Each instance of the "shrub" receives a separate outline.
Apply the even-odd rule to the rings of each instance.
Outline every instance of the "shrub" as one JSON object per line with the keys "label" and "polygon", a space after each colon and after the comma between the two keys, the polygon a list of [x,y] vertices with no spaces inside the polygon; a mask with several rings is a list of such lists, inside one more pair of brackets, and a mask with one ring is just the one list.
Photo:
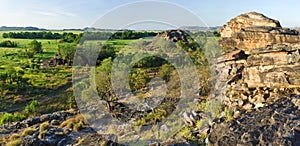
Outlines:
{"label": "shrub", "polygon": [[33,102],[32,100],[30,104],[26,106],[24,111],[26,111],[24,112],[28,114],[31,113],[36,112],[38,107],[38,101],[37,100],[33,100]]}
{"label": "shrub", "polygon": [[2,47],[17,47],[17,43],[14,42],[9,40],[7,40],[0,43],[1,48]]}
{"label": "shrub", "polygon": [[15,114],[8,113],[4,113],[1,118],[0,123],[0,125],[7,124],[5,123],[20,121],[26,119],[26,116],[23,115],[19,113],[13,113]]}
{"label": "shrub", "polygon": [[14,123],[16,121],[21,121],[26,119],[27,117],[25,115],[18,113],[14,113],[13,118]]}
{"label": "shrub", "polygon": [[13,120],[13,115],[10,113],[4,113],[4,115],[2,115],[0,123],[0,125],[2,125],[6,123],[12,122]]}
{"label": "shrub", "polygon": [[174,69],[171,65],[167,64],[166,64],[162,65],[162,66],[158,73],[158,76],[168,82],[170,78],[171,74]]}
{"label": "shrub", "polygon": [[231,121],[234,117],[233,118],[234,112],[234,111],[227,107],[225,107],[224,112],[224,114],[226,121]]}
{"label": "shrub", "polygon": [[37,53],[42,53],[43,51],[41,42],[39,42],[35,40],[33,40],[33,41],[29,43],[30,51],[30,52]]}
{"label": "shrub", "polygon": [[138,90],[142,88],[146,87],[146,86],[150,79],[149,76],[148,76],[146,71],[141,69],[133,69],[132,73],[130,77],[130,82],[129,82],[131,89],[136,90]]}

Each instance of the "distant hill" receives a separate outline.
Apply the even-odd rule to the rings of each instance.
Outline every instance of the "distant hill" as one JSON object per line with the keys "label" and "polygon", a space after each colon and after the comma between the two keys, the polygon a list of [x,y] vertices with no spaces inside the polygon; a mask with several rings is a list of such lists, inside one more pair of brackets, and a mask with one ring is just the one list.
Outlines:
{"label": "distant hill", "polygon": [[35,27],[28,26],[30,27],[13,27],[1,26],[0,29],[0,31],[11,31],[20,30],[31,31],[46,30],[48,29],[39,28]]}
{"label": "distant hill", "polygon": [[221,27],[220,26],[210,27],[196,26],[182,26],[178,29],[193,31],[212,31],[217,30]]}

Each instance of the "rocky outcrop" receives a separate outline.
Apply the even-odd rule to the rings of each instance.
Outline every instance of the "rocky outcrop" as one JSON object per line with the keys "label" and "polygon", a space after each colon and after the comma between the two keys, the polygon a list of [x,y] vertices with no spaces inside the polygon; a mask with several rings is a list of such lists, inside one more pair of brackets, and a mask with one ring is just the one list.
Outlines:
{"label": "rocky outcrop", "polygon": [[183,30],[177,29],[179,30],[170,30],[166,31],[163,33],[155,37],[159,38],[163,38],[172,42],[177,42],[179,41],[188,42],[188,32]]}
{"label": "rocky outcrop", "polygon": [[211,131],[208,137],[209,145],[222,145],[226,146],[237,145],[288,145],[295,146],[300,145],[300,116],[299,104],[297,104],[300,100],[300,96],[296,96],[289,98],[283,98],[274,103],[270,105],[256,110],[248,113],[242,112],[241,116],[229,122],[224,122],[224,120],[220,120],[214,124],[210,130]]}
{"label": "rocky outcrop", "polygon": [[[300,43],[297,30],[282,29],[278,21],[270,19],[261,14],[251,12],[239,16],[231,20],[224,26],[220,30],[222,38],[220,42],[220,45],[234,48],[232,52],[231,50],[215,60],[215,65],[212,67],[215,71],[215,76],[217,77],[215,85],[216,92],[216,96],[222,98],[225,104],[231,107],[248,110],[261,107],[268,103],[275,101],[284,95],[288,96],[292,94],[298,94],[298,88],[300,88]],[[224,41],[228,41],[232,43],[224,43]]]}
{"label": "rocky outcrop", "polygon": [[255,26],[259,26],[276,27],[281,27],[279,21],[271,19],[261,14],[254,12],[248,12],[250,13],[243,14],[236,17],[232,19],[222,27],[220,29],[220,33],[222,37],[231,37],[236,33],[243,29],[244,28]]}
{"label": "rocky outcrop", "polygon": [[268,45],[279,44],[283,44],[298,43],[300,40],[298,31],[286,28],[282,28],[279,21],[271,19],[261,14],[254,12],[248,12],[250,13],[243,14],[236,17],[229,21],[227,24],[220,28],[220,33],[222,38],[220,41],[220,46],[227,48],[237,48],[243,50],[247,52],[255,48],[260,48],[265,47]]}
{"label": "rocky outcrop", "polygon": [[271,19],[261,14],[251,12],[238,16],[230,21],[219,30],[222,38],[219,43],[224,48],[231,48],[219,58],[216,58],[215,63],[212,67],[214,71],[215,81],[215,92],[213,97],[221,98],[224,104],[235,111],[233,120],[227,121],[223,118],[216,118],[210,128],[207,141],[209,145],[300,145],[300,113],[299,106],[300,96],[295,96],[299,94],[300,84],[300,43],[297,30],[288,29],[282,28],[279,22]]}

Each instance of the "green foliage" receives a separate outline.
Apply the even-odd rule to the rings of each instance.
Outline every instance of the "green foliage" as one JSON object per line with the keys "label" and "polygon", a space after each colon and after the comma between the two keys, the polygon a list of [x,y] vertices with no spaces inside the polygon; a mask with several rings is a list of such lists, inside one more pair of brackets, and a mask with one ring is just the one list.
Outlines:
{"label": "green foliage", "polygon": [[224,114],[226,121],[231,121],[234,117],[233,118],[234,112],[234,111],[228,107],[225,107],[224,112]]}
{"label": "green foliage", "polygon": [[210,113],[211,113],[213,118],[216,117],[220,116],[220,115],[222,111],[222,105],[221,101],[217,99],[212,99],[214,100],[209,100],[206,104],[206,111]]}
{"label": "green foliage", "polygon": [[0,43],[0,47],[17,47],[17,43],[9,40],[5,40],[7,41],[4,41]]}
{"label": "green foliage", "polygon": [[23,120],[27,118],[26,116],[16,112],[16,113],[13,114],[9,113],[5,113],[1,116],[0,125],[6,124],[6,123],[19,121]]}
{"label": "green foliage", "polygon": [[68,65],[72,65],[73,59],[76,52],[76,44],[62,44],[58,45],[58,51],[61,56],[66,62]]}
{"label": "green foliage", "polygon": [[170,80],[171,74],[174,70],[174,67],[168,64],[166,64],[162,65],[162,66],[157,75],[159,75],[157,76],[163,79],[168,82]]}
{"label": "green foliage", "polygon": [[151,80],[150,79],[146,71],[142,69],[133,69],[132,73],[131,74],[129,83],[131,88],[131,89],[136,90],[138,90],[142,88],[146,87],[147,83]]}
{"label": "green foliage", "polygon": [[136,126],[140,126],[150,124],[156,124],[160,121],[164,119],[171,113],[174,108],[174,104],[169,102],[165,101],[156,108],[146,116],[139,119],[133,124]]}
{"label": "green foliage", "polygon": [[101,64],[97,69],[96,74],[96,84],[98,93],[101,98],[105,100],[111,101],[111,100],[114,96],[113,90],[111,84],[111,71],[113,63],[111,58],[107,58],[103,60]]}
{"label": "green foliage", "polygon": [[38,105],[39,105],[37,100],[32,100],[34,101],[30,101],[32,102],[26,106],[24,110],[25,113],[30,114],[36,112],[38,109]]}
{"label": "green foliage", "polygon": [[187,126],[186,126],[182,128],[180,132],[181,136],[186,139],[190,141],[196,141],[196,137],[192,135],[192,129]]}
{"label": "green foliage", "polygon": [[107,58],[111,57],[113,60],[116,56],[116,51],[114,46],[110,44],[106,44],[101,48],[97,61],[101,61],[100,62]]}
{"label": "green foliage", "polygon": [[205,133],[204,133],[200,135],[199,142],[202,146],[206,146],[206,138],[209,136]]}
{"label": "green foliage", "polygon": [[50,32],[43,31],[45,32],[14,32],[4,33],[1,35],[5,38],[10,38],[27,39],[63,39],[64,42],[73,43],[71,42],[78,43],[80,39],[82,36],[82,34],[75,34],[71,32],[64,32],[63,34],[57,33],[53,33],[49,31]]}
{"label": "green foliage", "polygon": [[6,123],[12,122],[13,120],[13,114],[9,113],[4,113],[4,115],[2,115],[0,123],[0,125],[2,125]]}
{"label": "green foliage", "polygon": [[217,38],[215,38],[209,37],[211,38],[207,38],[207,40],[204,46],[204,50],[205,50],[204,52],[207,57],[208,58],[210,59],[220,56],[222,52],[217,40],[215,39]]}
{"label": "green foliage", "polygon": [[43,51],[41,42],[36,41],[38,40],[34,40],[32,41],[28,44],[29,46],[29,52],[38,53],[42,53]]}

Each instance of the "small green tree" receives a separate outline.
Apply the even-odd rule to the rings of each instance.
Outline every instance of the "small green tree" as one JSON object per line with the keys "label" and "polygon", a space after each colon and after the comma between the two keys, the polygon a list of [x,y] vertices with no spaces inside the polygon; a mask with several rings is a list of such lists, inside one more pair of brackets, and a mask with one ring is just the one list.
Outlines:
{"label": "small green tree", "polygon": [[33,40],[33,41],[29,43],[29,52],[38,53],[42,53],[43,51],[41,42],[36,41],[38,40]]}
{"label": "small green tree", "polygon": [[136,90],[138,90],[142,88],[146,87],[146,86],[150,79],[146,71],[142,69],[133,69],[132,73],[130,77],[130,84],[129,82],[131,89]]}
{"label": "small green tree", "polygon": [[65,60],[68,65],[71,65],[73,61],[74,56],[76,52],[76,44],[65,44],[61,45],[58,45],[58,49],[59,47],[58,51],[62,58],[63,59]]}

